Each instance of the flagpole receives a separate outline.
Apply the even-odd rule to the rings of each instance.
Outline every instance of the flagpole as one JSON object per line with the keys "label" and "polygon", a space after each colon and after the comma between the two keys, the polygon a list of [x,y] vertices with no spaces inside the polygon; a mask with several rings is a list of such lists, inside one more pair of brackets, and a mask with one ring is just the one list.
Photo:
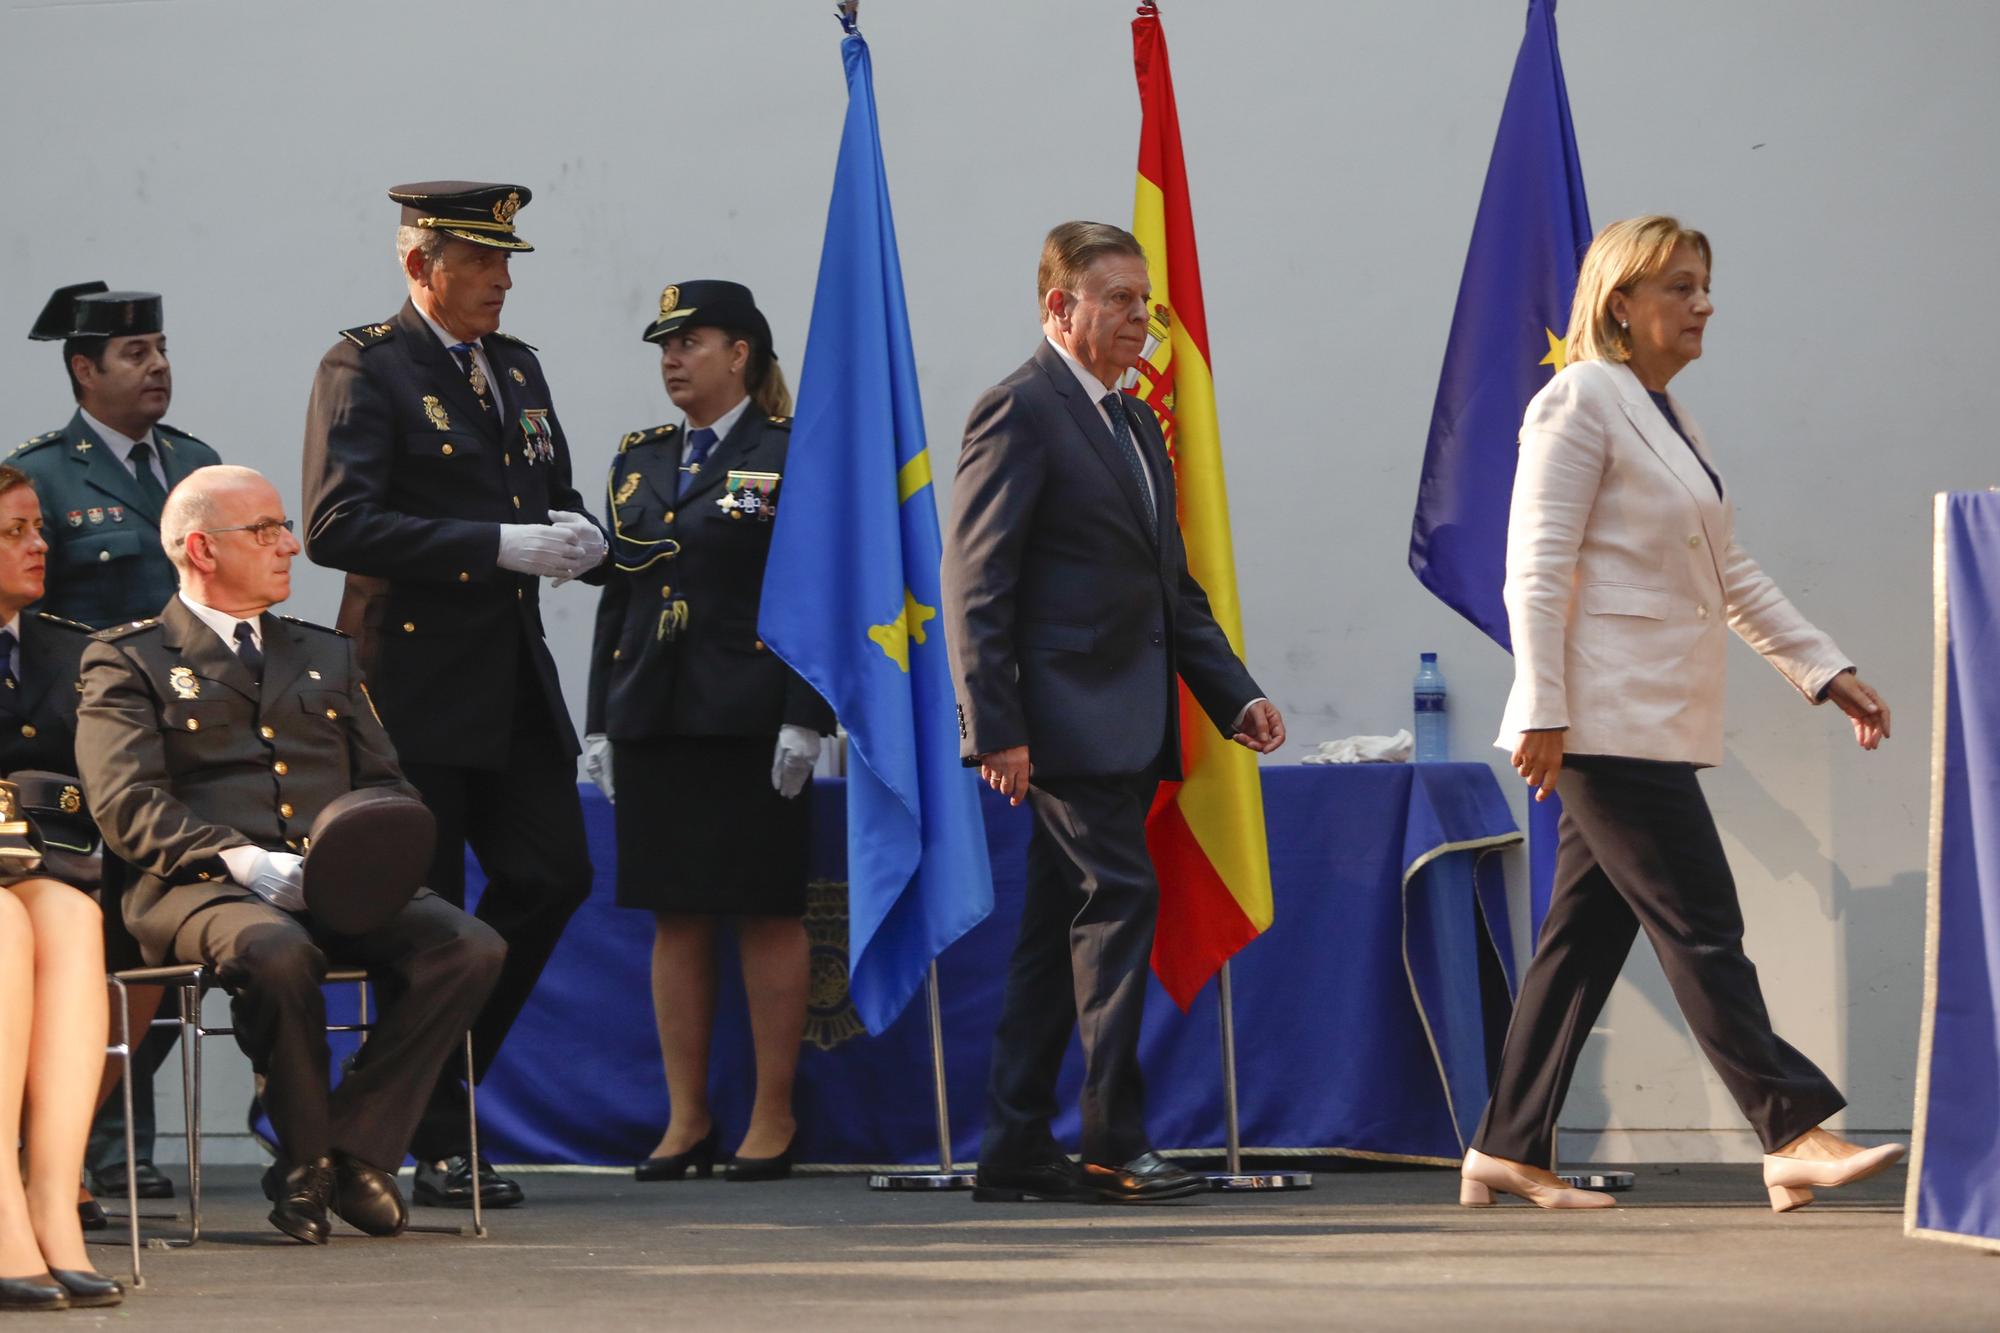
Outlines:
{"label": "flagpole", "polygon": [[955,1170],[950,1129],[941,1008],[937,966],[934,958],[929,965],[925,987],[929,1022],[936,1121],[939,1143],[939,1169],[935,1172],[901,1172],[872,1174],[867,1182],[871,1190],[902,1191],[946,1191],[972,1189],[975,1182],[974,1173]]}
{"label": "flagpole", "polygon": [[1218,992],[1226,1148],[1225,1171],[1206,1173],[1212,1190],[1220,1192],[1304,1190],[1313,1187],[1313,1176],[1311,1172],[1277,1171],[1246,1172],[1242,1169],[1234,1018],[1230,963],[1225,961],[1218,972]]}

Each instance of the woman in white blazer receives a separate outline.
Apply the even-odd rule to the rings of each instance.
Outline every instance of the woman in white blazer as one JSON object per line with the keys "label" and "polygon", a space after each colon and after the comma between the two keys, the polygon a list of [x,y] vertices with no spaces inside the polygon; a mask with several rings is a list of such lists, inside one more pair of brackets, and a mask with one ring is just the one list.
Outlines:
{"label": "woman in white blazer", "polygon": [[1541,801],[1561,787],[1563,809],[1551,905],[1506,1038],[1492,1098],[1462,1170],[1461,1203],[1483,1206],[1500,1190],[1550,1208],[1612,1206],[1611,1195],[1565,1188],[1551,1172],[1555,1126],[1578,1056],[1639,929],[1645,929],[1697,1041],[1763,1142],[1765,1183],[1779,1212],[1810,1203],[1813,1191],[1871,1176],[1902,1156],[1899,1144],[1861,1149],[1819,1127],[1846,1102],[1821,1070],[1773,1033],[1753,966],[1744,953],[1737,891],[1695,773],[1721,761],[1726,630],[1734,630],[1813,703],[1831,700],[1851,718],[1859,745],[1872,751],[1889,733],[1890,711],[1829,638],[1809,624],[1734,540],[1732,508],[1702,433],[1666,390],[1671,378],[1700,355],[1709,302],[1710,243],[1668,216],[1614,222],[1596,237],[1581,267],[1567,338],[1567,363],[1527,407],[1511,507],[1504,590],[1517,667],[1498,742]]}

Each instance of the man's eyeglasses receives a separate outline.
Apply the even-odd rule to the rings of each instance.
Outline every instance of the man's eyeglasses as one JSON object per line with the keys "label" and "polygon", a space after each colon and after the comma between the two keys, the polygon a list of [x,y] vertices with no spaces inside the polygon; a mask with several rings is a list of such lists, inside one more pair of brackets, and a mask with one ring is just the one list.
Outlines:
{"label": "man's eyeglasses", "polygon": [[216,535],[227,532],[249,532],[258,546],[267,547],[276,546],[279,532],[292,533],[295,525],[293,520],[266,519],[252,524],[201,530],[208,535]]}

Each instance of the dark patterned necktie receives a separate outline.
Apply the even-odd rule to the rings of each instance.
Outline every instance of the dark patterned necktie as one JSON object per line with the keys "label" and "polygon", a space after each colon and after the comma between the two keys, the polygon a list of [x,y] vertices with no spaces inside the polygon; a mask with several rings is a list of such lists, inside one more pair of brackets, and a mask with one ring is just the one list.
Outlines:
{"label": "dark patterned necktie", "polygon": [[692,430],[688,436],[689,457],[682,466],[677,498],[684,496],[698,484],[702,467],[718,438],[714,430],[705,427]]}
{"label": "dark patterned necktie", "polygon": [[11,702],[18,689],[18,682],[14,666],[14,653],[17,643],[16,635],[10,630],[0,629],[0,687],[4,687],[5,696],[0,702]]}
{"label": "dark patterned necktie", "polygon": [[147,440],[140,440],[134,444],[129,454],[129,459],[139,491],[156,507],[163,506],[166,496],[166,492],[152,465],[153,448]]}
{"label": "dark patterned necktie", "polygon": [[470,343],[452,344],[449,349],[483,408],[490,414],[498,416],[490,392],[491,387],[473,354],[476,344]]}
{"label": "dark patterned necktie", "polygon": [[1123,393],[1113,392],[1106,395],[1101,402],[1110,419],[1114,439],[1131,472],[1143,505],[1149,534],[1157,544],[1159,538],[1156,502],[1152,500],[1147,474],[1130,430],[1130,423],[1125,411]]}
{"label": "dark patterned necktie", "polygon": [[245,666],[260,683],[264,657],[257,645],[254,632],[250,623],[246,621],[239,621],[234,632],[237,654]]}

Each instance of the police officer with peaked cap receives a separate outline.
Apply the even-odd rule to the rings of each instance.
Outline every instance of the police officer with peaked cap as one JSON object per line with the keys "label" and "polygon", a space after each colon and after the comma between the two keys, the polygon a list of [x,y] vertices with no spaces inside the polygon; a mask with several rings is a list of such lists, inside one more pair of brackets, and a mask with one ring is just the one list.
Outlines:
{"label": "police officer with peaked cap", "polygon": [[[61,341],[64,364],[77,409],[64,427],[30,439],[6,460],[29,477],[40,499],[50,549],[42,611],[98,629],[154,615],[177,586],[177,576],[160,543],[159,521],[166,494],[189,473],[220,460],[211,446],[162,422],[171,402],[172,382],[160,295],[141,292],[112,292],[102,280],[62,287],[52,294],[29,334],[32,341]],[[151,1162],[154,1140],[153,1075],[174,1044],[174,1028],[152,1029],[138,1045],[133,1067],[135,1167],[142,1198],[172,1197],[173,1185]],[[99,1192],[122,1192],[125,1178],[122,1100],[107,1102],[93,1125],[86,1165]],[[106,884],[107,951],[115,962],[136,954],[115,905],[120,876],[114,866]],[[150,988],[138,988],[135,1002],[158,994]]]}
{"label": "police officer with peaked cap", "polygon": [[[594,578],[607,543],[572,483],[569,448],[533,347],[499,330],[512,256],[533,249],[516,230],[516,216],[532,197],[523,185],[444,181],[398,186],[388,196],[402,208],[397,247],[410,299],[390,319],[345,330],[319,365],[308,411],[303,464],[307,554],[318,564],[348,571],[338,624],[353,637],[404,771],[437,816],[438,841],[429,887],[455,903],[464,902],[464,850],[468,842],[489,876],[477,912],[510,946],[504,972],[473,1030],[477,1069],[483,1073],[531,991],[571,914],[589,894],[591,871],[575,777],[578,746],[544,634],[539,599],[543,579]],[[419,1162],[414,1199],[435,1206],[470,1206],[472,1194],[463,1089],[448,1069],[411,1147]],[[521,1189],[482,1163],[478,1188],[487,1207],[519,1203]]]}
{"label": "police officer with peaked cap", "polygon": [[615,547],[595,626],[587,722],[589,774],[616,803],[617,903],[655,914],[654,997],[672,1113],[658,1148],[636,1171],[640,1181],[678,1179],[713,1168],[720,1141],[707,1099],[709,1031],[696,1016],[714,1009],[713,948],[720,918],[734,919],[757,1049],[758,1086],[748,1128],[728,1168],[727,1179],[759,1182],[789,1175],[794,1127],[792,1085],[807,1008],[809,943],[804,928],[810,829],[805,785],[835,714],[811,687],[765,647],[756,629],[790,438],[790,395],[775,357],[769,325],[746,286],[702,279],[668,286],[643,339],[658,346],[665,390],[686,419],[626,435],[612,464],[606,499]]}

